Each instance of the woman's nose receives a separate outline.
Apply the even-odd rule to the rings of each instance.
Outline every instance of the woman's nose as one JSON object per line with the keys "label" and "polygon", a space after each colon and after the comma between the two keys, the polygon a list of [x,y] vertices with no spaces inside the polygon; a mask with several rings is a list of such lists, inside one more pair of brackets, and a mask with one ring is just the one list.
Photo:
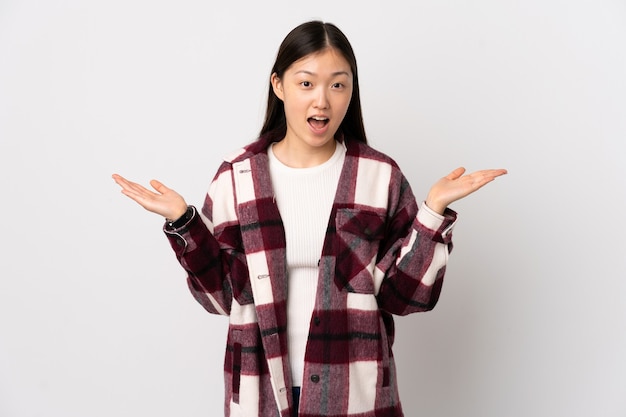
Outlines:
{"label": "woman's nose", "polygon": [[317,93],[317,94],[314,105],[315,108],[324,109],[328,108],[329,104],[326,90],[324,89],[320,89]]}

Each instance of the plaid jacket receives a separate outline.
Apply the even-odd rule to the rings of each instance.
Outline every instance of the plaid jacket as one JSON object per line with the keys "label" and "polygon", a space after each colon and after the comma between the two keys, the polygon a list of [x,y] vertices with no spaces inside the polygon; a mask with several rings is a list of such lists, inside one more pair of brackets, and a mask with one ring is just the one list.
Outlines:
{"label": "plaid jacket", "polygon": [[[319,281],[307,344],[299,416],[403,417],[396,381],[396,372],[391,348],[394,337],[393,315],[431,310],[438,300],[451,243],[451,230],[457,215],[449,209],[442,219],[418,207],[408,183],[394,161],[364,144],[346,139],[346,156],[331,214],[319,263]],[[290,417],[292,410],[292,386],[287,347],[286,322],[287,279],[284,229],[273,194],[266,150],[271,138],[261,138],[238,152],[222,164],[210,186],[202,211],[181,228],[165,231],[180,263],[187,272],[189,288],[197,301],[209,312],[230,317],[225,360],[225,415],[230,416]]]}

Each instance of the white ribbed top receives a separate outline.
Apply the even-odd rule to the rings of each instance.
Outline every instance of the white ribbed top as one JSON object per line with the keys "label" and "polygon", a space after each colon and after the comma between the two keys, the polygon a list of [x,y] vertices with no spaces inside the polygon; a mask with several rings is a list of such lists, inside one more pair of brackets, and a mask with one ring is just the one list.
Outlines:
{"label": "white ribbed top", "polygon": [[346,150],[344,144],[337,144],[335,152],[329,160],[320,165],[309,168],[294,168],[286,166],[277,159],[271,145],[268,150],[270,173],[276,200],[285,229],[286,239],[286,257],[288,277],[287,320],[288,345],[293,382],[294,386],[301,386],[303,376],[304,358],[311,317],[314,306],[318,279],[318,265],[332,206],[343,164]]}

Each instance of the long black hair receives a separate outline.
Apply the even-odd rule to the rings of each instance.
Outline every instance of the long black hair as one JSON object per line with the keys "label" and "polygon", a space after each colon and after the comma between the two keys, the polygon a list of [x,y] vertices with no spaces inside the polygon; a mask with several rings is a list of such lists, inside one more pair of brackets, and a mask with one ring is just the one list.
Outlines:
{"label": "long black hair", "polygon": [[[346,114],[339,128],[339,132],[352,139],[365,143],[367,142],[362,116],[356,59],[352,48],[347,38],[337,26],[319,21],[311,21],[302,24],[293,29],[285,38],[281,44],[271,73],[276,74],[278,78],[282,78],[285,71],[296,61],[310,54],[319,52],[327,48],[333,48],[340,52],[349,64],[353,75],[353,88],[351,100]],[[283,138],[286,133],[286,120],[283,102],[275,94],[270,80],[269,84],[268,99],[265,120],[259,136],[269,134],[279,140]]]}

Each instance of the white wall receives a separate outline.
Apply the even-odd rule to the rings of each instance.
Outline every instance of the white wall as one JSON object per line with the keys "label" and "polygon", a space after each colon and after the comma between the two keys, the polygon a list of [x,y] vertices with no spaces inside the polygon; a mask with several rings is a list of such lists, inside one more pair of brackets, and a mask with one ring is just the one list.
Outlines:
{"label": "white wall", "polygon": [[461,215],[455,234],[455,247],[440,304],[433,312],[399,319],[396,352],[406,416],[485,417],[626,416],[626,270],[623,214],[626,210],[624,140],[626,136],[626,3],[616,0],[437,1],[335,2],[236,2],[117,0],[0,0],[0,178],[3,249],[0,263],[0,417],[195,416],[222,414],[222,363],[227,320],[206,314],[187,292],[183,274],[160,231],[161,220],[123,197],[109,176],[115,171],[144,183],[154,176],[180,191],[191,203],[200,204],[221,156],[253,139],[263,117],[267,77],[280,41],[293,26],[315,17],[336,23],[349,35],[359,59],[365,120],[371,143],[397,159],[420,197],[432,182],[460,164],[475,169],[506,166],[511,174],[453,206]]}

